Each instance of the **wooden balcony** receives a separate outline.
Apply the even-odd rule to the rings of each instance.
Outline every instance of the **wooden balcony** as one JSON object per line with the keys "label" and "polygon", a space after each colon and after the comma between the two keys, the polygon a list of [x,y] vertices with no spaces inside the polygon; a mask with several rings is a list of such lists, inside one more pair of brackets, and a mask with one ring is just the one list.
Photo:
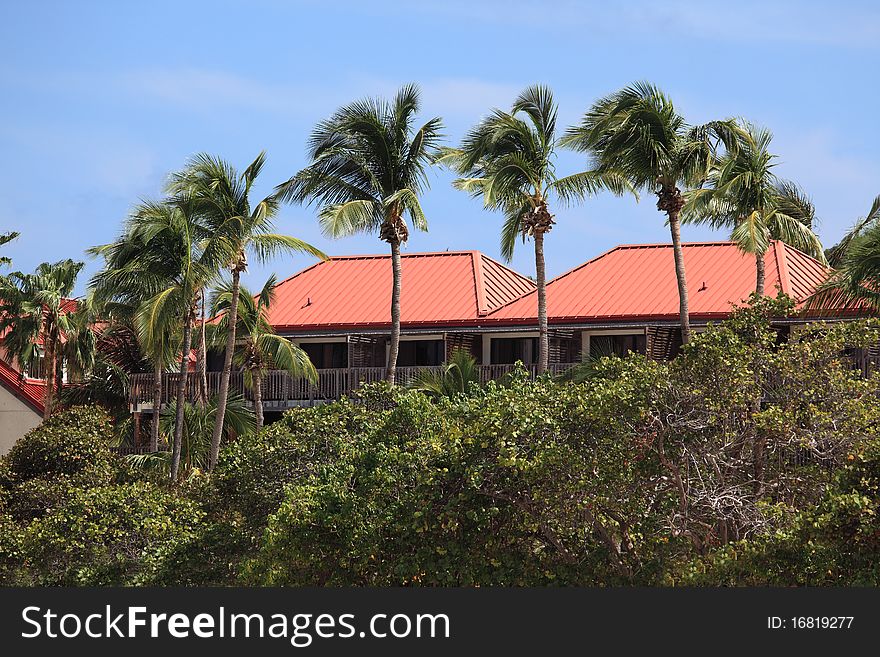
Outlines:
{"label": "wooden balcony", "polygon": [[[318,370],[318,380],[314,385],[304,378],[294,377],[283,371],[269,371],[262,381],[262,389],[265,410],[282,409],[297,406],[305,406],[337,399],[352,392],[365,383],[383,381],[385,373],[385,367],[343,368]],[[130,377],[129,401],[132,407],[149,407],[153,401],[153,374],[135,374]],[[479,367],[481,383],[502,378],[515,369],[515,365],[488,365]],[[398,367],[396,378],[398,385],[405,386],[413,382],[420,372],[433,369],[439,371],[441,367]],[[162,399],[163,404],[176,399],[179,373],[163,374]],[[250,402],[253,397],[252,393],[245,385],[242,373],[233,373],[230,382],[230,393],[241,394]],[[221,376],[220,372],[208,372],[208,395],[212,396],[218,392]],[[187,399],[194,399],[197,393],[197,377],[191,372],[187,379]],[[561,373],[573,367],[574,363],[552,363],[547,370],[552,374]],[[526,366],[533,377],[536,373],[536,365]]]}

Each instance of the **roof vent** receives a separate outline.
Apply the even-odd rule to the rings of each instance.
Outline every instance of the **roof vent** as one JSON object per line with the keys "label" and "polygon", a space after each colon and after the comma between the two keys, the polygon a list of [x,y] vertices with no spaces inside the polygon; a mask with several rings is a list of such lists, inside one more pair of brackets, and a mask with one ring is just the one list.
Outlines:
{"label": "roof vent", "polygon": [[707,289],[707,286],[705,281],[703,281],[701,286],[698,291],[703,291]]}
{"label": "roof vent", "polygon": [[311,297],[309,297],[308,296],[307,301],[302,307],[303,308],[310,307],[308,306],[312,305]]}

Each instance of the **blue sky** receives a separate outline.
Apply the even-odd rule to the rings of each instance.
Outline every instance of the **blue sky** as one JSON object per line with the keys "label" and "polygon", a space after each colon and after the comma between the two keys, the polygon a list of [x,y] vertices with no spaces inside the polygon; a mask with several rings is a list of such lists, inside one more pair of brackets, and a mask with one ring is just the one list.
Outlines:
{"label": "blue sky", "polygon": [[[284,2],[277,0],[186,2],[5,2],[0,31],[0,231],[18,230],[22,237],[4,248],[17,269],[32,270],[40,261],[84,257],[83,249],[113,239],[129,208],[140,199],[159,196],[166,175],[200,150],[220,155],[243,168],[264,148],[269,158],[256,193],[265,195],[304,164],[305,139],[313,125],[343,103],[367,95],[390,95],[402,83],[416,81],[423,87],[423,116],[443,116],[451,144],[493,106],[505,107],[528,83],[549,83],[558,97],[562,125],[573,123],[595,98],[644,78],[662,87],[691,122],[740,115],[772,129],[779,174],[803,185],[814,199],[821,221],[819,232],[826,245],[834,243],[880,191],[880,84],[880,6],[873,2],[625,2],[438,1],[434,2]],[[640,201],[601,196],[573,209],[556,208],[558,223],[546,245],[549,274],[556,275],[617,244],[668,241],[668,232],[651,196]],[[411,236],[407,251],[477,248],[497,258],[501,217],[485,212],[476,201],[450,187],[450,174],[437,170],[423,202],[432,230]],[[332,254],[384,252],[386,246],[370,235],[329,242],[320,235],[312,209],[286,206],[279,215],[278,230],[304,238]],[[252,268],[248,283],[257,288],[272,270],[283,278],[309,263],[303,256]],[[526,274],[535,272],[530,248],[519,246],[512,266]],[[557,166],[560,175],[584,167],[583,156],[563,153]],[[684,239],[723,239],[727,235],[685,226]]]}

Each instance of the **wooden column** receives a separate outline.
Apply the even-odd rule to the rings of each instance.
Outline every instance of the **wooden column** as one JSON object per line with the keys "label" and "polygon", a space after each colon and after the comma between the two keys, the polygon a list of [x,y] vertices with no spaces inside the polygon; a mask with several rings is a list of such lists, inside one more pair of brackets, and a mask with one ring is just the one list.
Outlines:
{"label": "wooden column", "polygon": [[134,433],[134,438],[133,442],[135,447],[141,447],[141,413],[136,411],[133,415]]}

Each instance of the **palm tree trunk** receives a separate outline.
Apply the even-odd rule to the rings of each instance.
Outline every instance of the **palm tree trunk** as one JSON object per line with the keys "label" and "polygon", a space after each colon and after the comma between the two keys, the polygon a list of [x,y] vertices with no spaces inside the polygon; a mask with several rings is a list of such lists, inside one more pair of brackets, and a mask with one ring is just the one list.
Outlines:
{"label": "palm tree trunk", "polygon": [[539,340],[539,348],[537,370],[539,375],[547,371],[549,356],[549,347],[548,324],[546,297],[546,277],[544,251],[544,232],[536,231],[534,235],[538,306]]}
{"label": "palm tree trunk", "polygon": [[227,339],[224,357],[224,362],[218,394],[217,406],[209,456],[208,469],[212,470],[216,464],[218,458],[225,417],[232,367],[233,354],[235,345],[238,304],[240,291],[240,272],[236,266],[232,271],[232,292],[229,310]]}
{"label": "palm tree trunk", "polygon": [[199,394],[198,396],[200,405],[205,406],[207,403],[208,396],[206,362],[207,357],[206,350],[205,301],[205,292],[203,288],[200,295],[201,299],[200,318],[200,335],[198,352],[197,357],[197,368],[199,379]]}
{"label": "palm tree trunk", "polygon": [[680,303],[680,316],[682,339],[682,344],[686,344],[690,341],[689,307],[688,293],[680,230],[679,211],[670,211],[668,215],[673,247],[675,266]]}
{"label": "palm tree trunk", "polygon": [[58,350],[56,347],[55,387],[55,398],[56,400],[60,399],[63,389],[63,381],[64,373],[63,366],[64,362],[63,353],[58,355]]}
{"label": "palm tree trunk", "polygon": [[401,311],[400,304],[402,269],[401,263],[400,242],[394,239],[391,244],[393,282],[391,306],[391,336],[385,377],[387,382],[392,385],[395,383],[397,358],[398,358],[400,335],[400,323]]}
{"label": "palm tree trunk", "polygon": [[149,451],[154,452],[158,451],[158,446],[160,430],[160,424],[159,419],[161,407],[162,383],[163,368],[161,363],[157,357],[157,362],[154,368],[153,403],[153,408],[151,432]]}
{"label": "palm tree trunk", "polygon": [[56,371],[55,342],[48,330],[44,332],[45,339],[44,342],[45,353],[44,354],[43,375],[45,382],[45,389],[44,408],[43,419],[49,418],[53,410],[55,393]]}
{"label": "palm tree trunk", "polygon": [[764,296],[765,292],[765,252],[756,253],[756,294],[759,296]]}
{"label": "palm tree trunk", "polygon": [[264,422],[264,416],[262,394],[262,372],[258,370],[252,372],[254,405],[256,418],[256,431],[259,432],[263,426]]}
{"label": "palm tree trunk", "polygon": [[185,321],[183,338],[181,350],[180,375],[177,388],[176,411],[171,469],[171,481],[176,482],[178,477],[182,446],[186,390],[189,358],[191,349],[192,331],[192,313],[188,313]]}

